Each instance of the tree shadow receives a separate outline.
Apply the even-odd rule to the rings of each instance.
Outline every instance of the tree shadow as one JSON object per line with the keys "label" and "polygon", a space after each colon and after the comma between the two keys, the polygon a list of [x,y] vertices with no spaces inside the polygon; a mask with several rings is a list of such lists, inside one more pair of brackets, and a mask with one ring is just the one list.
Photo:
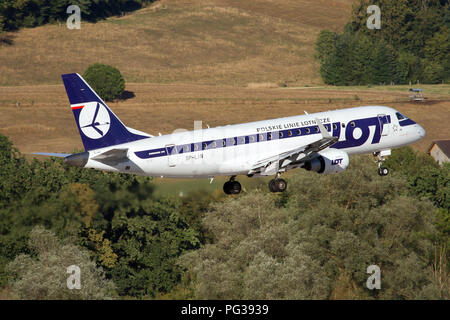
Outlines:
{"label": "tree shadow", "polygon": [[120,100],[125,100],[130,99],[135,97],[135,96],[134,92],[130,91],[124,90],[120,96],[117,98]]}
{"label": "tree shadow", "polygon": [[8,45],[10,46],[14,44],[14,41],[15,35],[13,35],[13,34],[0,31],[0,46],[4,45]]}

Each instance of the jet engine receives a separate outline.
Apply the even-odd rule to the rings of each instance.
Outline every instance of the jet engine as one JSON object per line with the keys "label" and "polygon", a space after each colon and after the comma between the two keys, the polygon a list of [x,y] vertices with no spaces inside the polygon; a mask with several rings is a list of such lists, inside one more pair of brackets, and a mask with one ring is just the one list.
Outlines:
{"label": "jet engine", "polygon": [[320,152],[314,157],[310,160],[305,162],[303,168],[309,171],[314,171],[318,173],[323,174],[337,173],[343,171],[348,167],[349,163],[349,157],[347,153],[343,151],[336,149],[328,149]]}

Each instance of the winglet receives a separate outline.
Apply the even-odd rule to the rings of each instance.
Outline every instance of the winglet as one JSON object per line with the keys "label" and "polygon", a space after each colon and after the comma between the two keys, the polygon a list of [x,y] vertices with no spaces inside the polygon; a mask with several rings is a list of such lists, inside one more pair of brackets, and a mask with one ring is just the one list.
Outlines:
{"label": "winglet", "polygon": [[328,132],[324,126],[318,118],[315,118],[315,120],[319,128],[323,138],[332,138],[330,134]]}

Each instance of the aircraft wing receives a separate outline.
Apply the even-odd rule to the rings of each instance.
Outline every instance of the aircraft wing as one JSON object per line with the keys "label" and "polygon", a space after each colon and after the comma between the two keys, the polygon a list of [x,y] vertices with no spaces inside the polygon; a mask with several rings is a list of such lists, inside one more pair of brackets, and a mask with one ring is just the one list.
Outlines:
{"label": "aircraft wing", "polygon": [[95,160],[103,163],[109,165],[116,165],[121,162],[127,161],[128,159],[128,148],[115,148],[91,157],[92,160]]}
{"label": "aircraft wing", "polygon": [[287,151],[259,160],[254,164],[248,174],[260,173],[262,175],[269,175],[276,174],[280,170],[295,162],[297,163],[306,161],[310,159],[311,155],[332,145],[338,140],[338,137],[334,137],[329,134],[321,122],[316,118],[316,122],[320,130],[322,137],[319,139],[307,145],[303,146]]}

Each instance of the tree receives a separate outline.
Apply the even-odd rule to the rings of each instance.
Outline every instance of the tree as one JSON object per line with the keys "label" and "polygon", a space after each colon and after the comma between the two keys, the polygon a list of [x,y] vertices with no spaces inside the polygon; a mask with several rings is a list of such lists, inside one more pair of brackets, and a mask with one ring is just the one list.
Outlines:
{"label": "tree", "polygon": [[[448,1],[431,0],[426,2],[417,0],[359,0],[354,3],[351,17],[342,34],[337,34],[337,38],[332,55],[324,56],[317,53],[318,48],[322,48],[324,42],[327,38],[327,31],[320,32],[316,44],[316,55],[321,63],[320,72],[324,83],[340,85],[377,83],[404,83],[420,81],[427,83],[436,83],[448,80],[450,75],[449,36],[448,18],[450,10]],[[366,23],[369,16],[367,9],[369,5],[378,5],[381,11],[381,29],[368,29]],[[366,43],[360,41],[365,37],[370,38],[372,53],[367,54]],[[365,77],[369,73],[370,78]],[[322,46],[318,47],[319,42]]]}
{"label": "tree", "polygon": [[[99,268],[90,260],[88,252],[70,243],[61,242],[53,233],[37,225],[30,234],[29,246],[33,249],[34,254],[20,254],[8,265],[7,269],[13,276],[12,286],[14,293],[23,299],[39,300],[44,299],[111,299],[116,297],[115,286],[111,280],[107,280],[103,271]],[[80,273],[81,289],[68,289],[67,284],[68,272],[67,274],[67,267],[74,265],[80,268]]]}
{"label": "tree", "polygon": [[449,75],[445,73],[445,70],[443,65],[437,62],[428,60],[424,60],[423,62],[424,68],[423,66],[422,80],[424,83],[435,84],[440,83],[445,79],[449,77]]}
{"label": "tree", "polygon": [[327,58],[331,55],[334,49],[335,45],[336,38],[337,36],[335,32],[333,32],[326,30],[322,30],[319,34],[315,44],[315,58],[319,60],[321,63],[325,62]]}
{"label": "tree", "polygon": [[103,100],[108,101],[115,99],[121,96],[125,88],[125,81],[121,74],[119,70],[111,66],[97,63],[89,66],[86,70],[83,75],[84,78]]}
{"label": "tree", "polygon": [[176,263],[176,259],[183,253],[192,249],[198,248],[199,242],[196,232],[187,225],[183,217],[179,215],[177,205],[172,201],[168,199],[159,201],[145,200],[138,203],[133,203],[129,206],[124,206],[119,203],[111,223],[110,238],[114,252],[118,255],[117,261],[111,270],[110,274],[118,287],[118,292],[122,295],[142,297],[146,295],[154,297],[158,294],[170,292],[181,280],[181,271]]}

